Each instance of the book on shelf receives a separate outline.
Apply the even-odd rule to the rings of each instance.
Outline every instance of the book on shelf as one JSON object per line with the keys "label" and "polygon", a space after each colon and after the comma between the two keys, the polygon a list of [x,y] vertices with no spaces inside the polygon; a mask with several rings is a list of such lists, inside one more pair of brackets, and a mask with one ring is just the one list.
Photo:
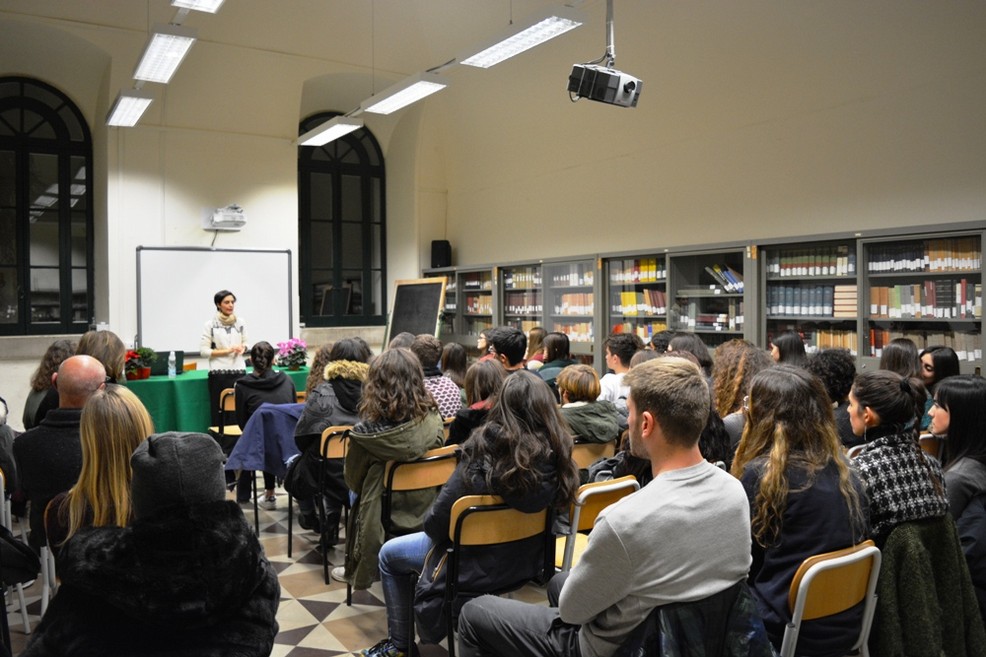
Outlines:
{"label": "book on shelf", "polygon": [[552,331],[566,334],[571,342],[577,342],[584,343],[593,341],[593,327],[592,322],[554,322]]}
{"label": "book on shelf", "polygon": [[646,283],[662,281],[666,278],[666,272],[664,268],[664,258],[645,258],[615,259],[610,262],[610,283],[625,284]]}
{"label": "book on shelf", "polygon": [[848,276],[856,274],[856,251],[848,245],[824,245],[812,248],[784,248],[768,252],[767,265],[767,273],[769,277],[803,277]]}
{"label": "book on shelf", "polygon": [[653,335],[662,331],[667,330],[667,324],[663,322],[650,322],[643,324],[639,324],[627,322],[620,322],[612,325],[611,333],[631,333],[635,334],[645,342],[649,341]]}
{"label": "book on shelf", "polygon": [[960,361],[978,361],[982,359],[982,337],[980,331],[931,331],[887,329],[872,326],[869,331],[869,356],[874,357],[880,357],[884,346],[894,339],[903,338],[912,340],[919,350],[932,346],[946,346],[952,348],[958,356]]}
{"label": "book on shelf", "polygon": [[965,236],[933,239],[901,243],[882,243],[869,245],[867,270],[872,273],[942,272],[961,271],[980,271],[982,266],[980,239],[975,236]]}
{"label": "book on shelf", "polygon": [[592,286],[595,272],[594,264],[588,263],[574,263],[567,265],[552,265],[552,285],[557,286],[577,287],[580,286]]}
{"label": "book on shelf", "polygon": [[554,314],[580,316],[592,315],[594,311],[594,295],[591,293],[566,293],[557,296],[554,308]]}
{"label": "book on shelf", "polygon": [[942,320],[957,319],[969,320],[980,318],[982,301],[981,284],[965,278],[942,278],[918,283],[887,286],[874,286],[870,288],[870,313],[872,317],[891,319],[938,319]]}

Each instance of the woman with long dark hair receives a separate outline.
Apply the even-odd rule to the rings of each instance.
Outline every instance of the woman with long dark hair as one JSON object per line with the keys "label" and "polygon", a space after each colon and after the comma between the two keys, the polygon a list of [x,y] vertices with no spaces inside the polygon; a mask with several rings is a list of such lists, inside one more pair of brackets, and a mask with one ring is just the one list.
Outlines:
{"label": "woman with long dark hair", "polygon": [[466,349],[460,344],[455,342],[450,342],[443,345],[440,364],[441,372],[453,381],[460,389],[464,389],[468,361]]}
{"label": "woman with long dark hair", "polygon": [[32,376],[30,386],[30,391],[25,402],[22,420],[25,431],[36,426],[35,416],[48,391],[52,389],[52,376],[57,370],[62,361],[74,354],[77,346],[69,340],[61,339],[52,343],[46,351],[38,367]]}
{"label": "woman with long dark hair", "polygon": [[960,366],[957,354],[952,348],[944,346],[930,346],[920,352],[919,356],[920,362],[920,375],[927,390],[927,396],[924,407],[924,413],[921,418],[920,429],[923,431],[928,429],[931,419],[929,414],[933,401],[933,396],[939,383],[948,378],[960,374]]}
{"label": "woman with long dark hair", "polygon": [[[571,457],[571,439],[560,416],[551,391],[535,374],[519,371],[507,377],[484,426],[462,445],[461,459],[455,471],[442,490],[425,520],[424,531],[389,540],[380,552],[380,569],[387,610],[389,636],[362,654],[372,657],[403,654],[412,633],[407,621],[415,592],[410,586],[409,573],[422,571],[428,553],[441,556],[449,544],[448,533],[452,504],[463,495],[482,494],[500,495],[511,506],[525,512],[537,512],[549,506],[559,509],[570,504],[578,484],[578,475]],[[529,544],[479,548],[460,567],[459,582],[485,581],[492,591],[499,583],[518,579],[519,555],[524,555],[524,563],[538,563],[543,540],[537,536]],[[433,642],[445,636],[444,617],[436,614],[434,618],[418,615],[417,622],[422,640]],[[442,596],[441,583],[434,580],[428,594]],[[422,591],[417,597],[427,597]]]}
{"label": "woman with long dark hair", "polygon": [[921,363],[918,351],[914,342],[908,338],[895,338],[883,347],[879,365],[879,369],[893,371],[905,377],[920,377]]}
{"label": "woman with long dark hair", "polygon": [[[794,573],[806,557],[852,546],[866,538],[865,497],[860,479],[850,468],[837,434],[831,405],[821,382],[807,371],[791,365],[779,365],[756,374],[752,380],[746,412],[748,419],[731,469],[745,487],[751,506],[753,560],[749,577],[751,589],[772,642],[779,647],[790,614],[788,596]],[[810,655],[832,654],[852,648],[861,616],[858,612],[816,621],[802,628],[798,646],[799,654]]]}
{"label": "woman with long dark hair", "polygon": [[782,333],[771,340],[771,348],[770,353],[775,362],[798,366],[803,366],[807,358],[804,343],[801,337],[796,331],[790,330]]}
{"label": "woman with long dark hair", "polygon": [[972,498],[986,491],[986,380],[979,376],[959,375],[942,380],[935,391],[933,404],[930,410],[930,429],[932,434],[944,438],[944,472],[949,508],[954,519],[958,520]]}
{"label": "woman with long dark hair", "polygon": [[917,378],[906,378],[888,369],[859,373],[850,393],[848,411],[854,434],[864,437],[865,445],[851,463],[864,482],[870,506],[870,518],[873,538],[881,545],[893,528],[904,522],[944,516],[948,509],[941,467],[938,461],[925,453],[919,445],[917,427],[926,396],[924,385]]}
{"label": "woman with long dark hair", "polygon": [[[294,403],[296,399],[296,391],[293,381],[282,372],[272,369],[276,350],[266,340],[255,344],[250,352],[253,370],[236,381],[234,387],[237,424],[243,429],[252,415],[263,403],[282,404]],[[275,490],[275,474],[264,471],[264,498],[260,506],[269,510],[276,508]],[[250,501],[252,471],[243,471],[240,476],[237,487],[237,498],[241,503]]]}
{"label": "woman with long dark hair", "polygon": [[489,360],[476,362],[467,371],[465,379],[466,406],[459,411],[449,426],[446,445],[463,443],[473,431],[484,423],[495,398],[500,389],[507,374],[502,364],[497,360]]}
{"label": "woman with long dark hair", "polygon": [[544,363],[537,373],[554,391],[556,384],[556,376],[567,366],[578,363],[570,356],[570,342],[568,336],[559,332],[550,332],[544,338],[544,348],[545,352]]}
{"label": "woman with long dark hair", "polygon": [[[370,363],[358,410],[359,421],[350,432],[349,446],[344,465],[345,482],[355,497],[347,528],[345,565],[332,570],[332,577],[338,581],[347,581],[357,590],[369,588],[377,574],[377,558],[384,534],[381,518],[385,465],[392,460],[406,461],[417,459],[429,450],[442,446],[444,442],[443,421],[435,401],[425,387],[423,370],[417,357],[407,349],[387,349]],[[393,517],[399,533],[419,531],[427,511],[435,499],[435,491],[421,490],[394,495],[392,506],[401,512]]]}

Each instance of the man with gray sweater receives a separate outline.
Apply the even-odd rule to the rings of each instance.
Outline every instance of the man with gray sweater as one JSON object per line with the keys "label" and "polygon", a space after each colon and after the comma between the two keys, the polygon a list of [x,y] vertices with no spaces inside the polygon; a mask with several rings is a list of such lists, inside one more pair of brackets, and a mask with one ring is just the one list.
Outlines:
{"label": "man with gray sweater", "polygon": [[491,596],[483,596],[464,604],[459,619],[460,650],[463,656],[496,655],[610,657],[655,607],[678,602],[693,602],[721,592],[746,579],[751,560],[749,504],[739,481],[703,459],[697,443],[710,409],[710,392],[698,366],[679,358],[662,358],[643,363],[626,374],[624,381],[631,388],[628,401],[631,453],[651,461],[654,478],[646,487],[605,510],[597,519],[586,552],[565,579],[557,575],[549,586],[549,608]]}

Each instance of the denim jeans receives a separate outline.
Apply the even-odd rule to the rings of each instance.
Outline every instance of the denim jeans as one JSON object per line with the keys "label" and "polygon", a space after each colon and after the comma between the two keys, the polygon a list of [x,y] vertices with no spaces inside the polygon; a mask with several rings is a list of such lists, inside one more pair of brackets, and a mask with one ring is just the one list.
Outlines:
{"label": "denim jeans", "polygon": [[412,629],[409,624],[414,592],[410,578],[411,572],[420,574],[426,555],[434,544],[423,531],[413,534],[397,537],[385,542],[379,553],[379,567],[383,592],[386,604],[389,636],[399,648],[404,649],[412,635]]}

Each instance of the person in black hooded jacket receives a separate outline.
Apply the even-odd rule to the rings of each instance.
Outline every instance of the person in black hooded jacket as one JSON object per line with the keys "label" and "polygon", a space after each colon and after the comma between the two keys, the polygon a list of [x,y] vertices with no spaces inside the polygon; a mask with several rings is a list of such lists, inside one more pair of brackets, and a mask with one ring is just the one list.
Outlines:
{"label": "person in black hooded jacket", "polygon": [[[571,457],[571,439],[560,416],[551,389],[535,374],[521,370],[506,378],[484,425],[462,444],[459,464],[439,495],[425,519],[423,532],[394,538],[384,544],[379,555],[380,572],[387,608],[389,636],[362,653],[370,657],[402,656],[410,638],[409,609],[415,598],[442,598],[444,580],[437,579],[430,582],[434,589],[416,593],[410,585],[409,574],[434,565],[438,557],[426,563],[427,554],[442,556],[448,544],[448,530],[452,506],[461,496],[476,494],[499,494],[512,507],[528,513],[540,511],[546,507],[567,508],[574,496],[579,476]],[[531,544],[475,548],[460,565],[459,580],[473,590],[493,590],[517,578],[525,564],[532,564],[532,578],[543,561],[542,540],[539,536],[528,540]],[[436,642],[445,637],[444,616],[438,612],[422,615],[420,606],[415,604],[418,631],[423,642]],[[428,606],[428,610],[440,612],[439,604]],[[519,554],[529,558],[520,561]]]}
{"label": "person in black hooded jacket", "polygon": [[61,586],[23,653],[24,657],[121,655],[142,656],[265,656],[270,653],[277,630],[276,613],[280,592],[276,574],[237,504],[225,500],[222,450],[209,435],[172,433],[155,434],[138,446],[131,460],[133,471],[132,492],[135,521],[125,528],[107,526],[81,529],[63,545],[59,570]]}
{"label": "person in black hooded jacket", "polygon": [[[293,381],[282,372],[273,369],[275,350],[267,341],[261,341],[254,345],[250,353],[253,371],[238,379],[234,386],[237,424],[243,429],[255,411],[264,403],[279,404],[296,403],[296,391]],[[275,508],[275,474],[264,471],[264,493],[263,508],[271,510]],[[250,495],[253,471],[245,471],[240,474],[237,486],[237,500],[242,503],[250,501]]]}

